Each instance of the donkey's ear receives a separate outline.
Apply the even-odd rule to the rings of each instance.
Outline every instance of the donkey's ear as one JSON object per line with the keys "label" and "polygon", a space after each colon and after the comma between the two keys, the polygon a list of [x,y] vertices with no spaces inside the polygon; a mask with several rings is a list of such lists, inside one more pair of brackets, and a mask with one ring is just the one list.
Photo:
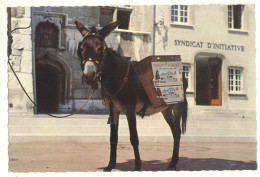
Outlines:
{"label": "donkey's ear", "polygon": [[88,34],[90,30],[85,27],[84,26],[84,25],[77,21],[75,21],[76,26],[78,30],[84,38],[87,34]]}
{"label": "donkey's ear", "polygon": [[124,21],[127,19],[125,15],[124,17],[123,17],[119,20],[111,23],[107,25],[98,31],[100,35],[101,35],[105,38],[107,36],[116,28]]}

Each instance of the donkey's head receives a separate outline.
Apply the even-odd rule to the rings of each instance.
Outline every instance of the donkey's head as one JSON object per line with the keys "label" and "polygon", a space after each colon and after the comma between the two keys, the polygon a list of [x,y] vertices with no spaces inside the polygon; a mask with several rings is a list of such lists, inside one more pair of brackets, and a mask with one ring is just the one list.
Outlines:
{"label": "donkey's head", "polygon": [[76,21],[75,22],[76,26],[78,30],[81,34],[83,38],[83,40],[79,43],[78,48],[78,56],[80,57],[81,61],[81,67],[83,74],[86,83],[92,85],[92,86],[97,84],[98,76],[100,73],[102,64],[104,59],[106,47],[105,41],[105,37],[109,35],[116,27],[120,25],[121,22],[125,20],[124,16],[123,18],[118,21],[111,23],[99,30],[98,30],[94,27],[93,27],[89,29],[85,27],[80,23]]}

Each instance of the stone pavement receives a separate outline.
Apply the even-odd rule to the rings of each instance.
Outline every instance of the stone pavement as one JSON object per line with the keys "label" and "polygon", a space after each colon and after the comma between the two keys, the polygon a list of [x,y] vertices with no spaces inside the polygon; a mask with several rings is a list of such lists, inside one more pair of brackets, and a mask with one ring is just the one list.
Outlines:
{"label": "stone pavement", "polygon": [[[109,158],[109,143],[11,143],[9,147],[9,170],[12,172],[78,172],[101,171],[108,164]],[[213,170],[256,170],[257,168],[256,156],[257,150],[256,143],[205,143],[181,142],[180,157],[177,167],[177,171],[190,171]],[[142,169],[144,171],[165,171],[172,155],[172,143],[144,143],[140,142],[140,153],[143,164]],[[117,164],[115,171],[132,171],[134,168],[134,154],[130,143],[118,143]]]}

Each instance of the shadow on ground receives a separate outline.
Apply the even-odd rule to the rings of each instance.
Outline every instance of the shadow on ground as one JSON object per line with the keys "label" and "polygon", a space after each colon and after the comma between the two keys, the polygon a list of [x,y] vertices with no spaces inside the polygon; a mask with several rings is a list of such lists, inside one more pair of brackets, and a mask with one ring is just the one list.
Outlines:
{"label": "shadow on ground", "polygon": [[[198,159],[194,159],[183,157],[179,159],[179,162],[177,166],[177,171],[192,171],[213,170],[257,170],[257,165],[256,161],[252,161],[248,162],[229,160],[223,159],[210,158]],[[142,171],[166,171],[166,170],[168,166],[168,162],[164,162],[156,160],[151,160],[153,161],[144,161],[143,160]],[[119,163],[118,162],[115,169],[122,171],[133,171],[134,167],[134,160],[128,160],[127,162]],[[104,169],[105,167],[101,168],[98,169]],[[170,159],[168,159],[169,161],[170,163]]]}

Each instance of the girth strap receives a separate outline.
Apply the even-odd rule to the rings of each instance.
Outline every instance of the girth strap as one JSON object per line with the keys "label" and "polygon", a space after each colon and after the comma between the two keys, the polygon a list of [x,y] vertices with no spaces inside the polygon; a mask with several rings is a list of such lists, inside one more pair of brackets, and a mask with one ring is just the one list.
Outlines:
{"label": "girth strap", "polygon": [[[109,114],[110,124],[114,124],[114,120],[113,107],[113,103],[112,98],[115,98],[119,93],[128,81],[128,79],[130,68],[130,64],[131,66],[130,62],[128,62],[126,75],[125,76],[123,82],[117,91],[114,95],[110,96],[109,101],[109,106],[108,104],[109,108]],[[109,119],[108,122],[109,124]]]}

